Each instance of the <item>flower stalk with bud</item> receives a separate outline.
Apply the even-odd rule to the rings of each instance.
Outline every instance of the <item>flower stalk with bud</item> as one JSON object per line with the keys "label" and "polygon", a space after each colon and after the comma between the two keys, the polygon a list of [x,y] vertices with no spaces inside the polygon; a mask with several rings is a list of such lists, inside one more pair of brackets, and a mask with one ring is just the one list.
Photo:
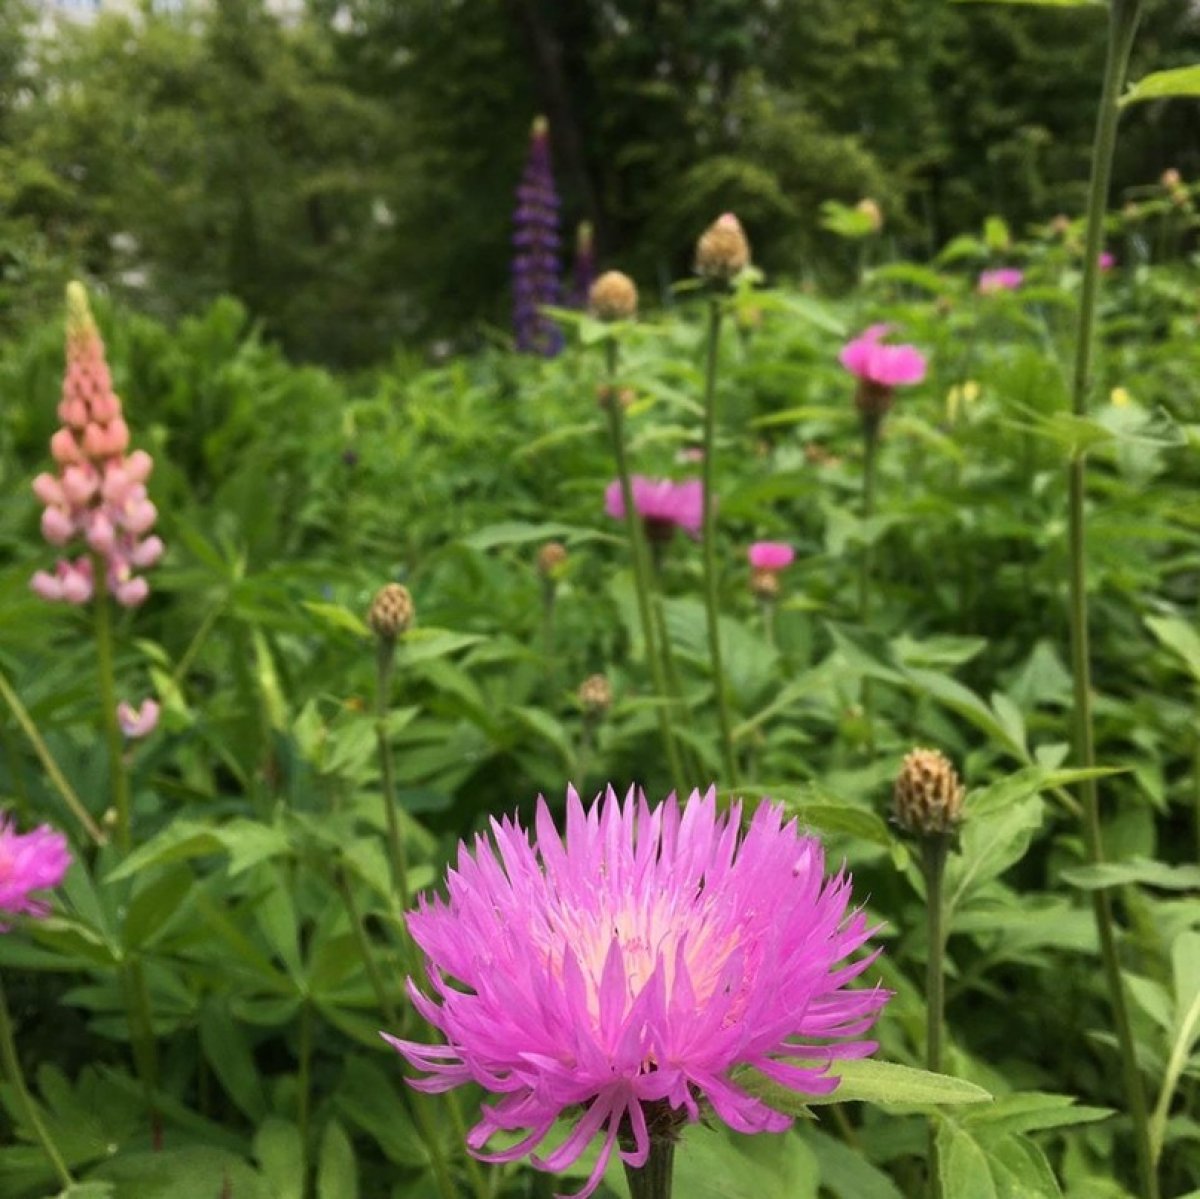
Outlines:
{"label": "flower stalk with bud", "polygon": [[724,309],[724,294],[737,276],[749,266],[751,258],[750,246],[739,220],[733,213],[724,213],[698,239],[695,255],[695,272],[710,284],[705,366],[702,480],[702,536],[706,611],[709,648],[720,735],[720,744],[725,783],[730,786],[737,785],[737,768],[733,740],[733,728],[723,667],[720,636],[717,575],[714,475],[717,384],[721,328]]}
{"label": "flower stalk with bud", "polygon": [[[945,990],[944,985],[945,934],[943,884],[948,855],[956,846],[963,815],[964,788],[950,760],[937,750],[916,748],[905,757],[893,792],[893,820],[903,834],[918,843],[926,894],[927,938],[926,1007],[927,1015],[926,1065],[929,1070],[940,1074],[943,1063]],[[928,1165],[931,1199],[941,1196],[935,1126],[930,1124]]]}
{"label": "flower stalk with bud", "polygon": [[409,898],[405,844],[400,830],[397,806],[394,759],[388,727],[397,641],[410,627],[416,613],[409,590],[400,584],[389,583],[378,589],[368,609],[367,623],[376,640],[376,697],[375,728],[381,776],[381,788],[394,893],[401,907],[407,906]]}

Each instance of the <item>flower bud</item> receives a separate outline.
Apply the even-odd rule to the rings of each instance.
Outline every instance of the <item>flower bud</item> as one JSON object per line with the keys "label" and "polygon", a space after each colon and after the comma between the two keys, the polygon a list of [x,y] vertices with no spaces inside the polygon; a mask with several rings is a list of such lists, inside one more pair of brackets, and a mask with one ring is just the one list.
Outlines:
{"label": "flower bud", "polygon": [[882,210],[878,203],[873,198],[864,198],[857,203],[856,210],[859,214],[867,218],[869,222],[871,231],[877,233],[882,230],[884,221]]}
{"label": "flower bud", "polygon": [[754,595],[763,600],[775,600],[780,592],[780,581],[778,572],[766,569],[759,568],[752,570],[750,577],[750,588]]}
{"label": "flower bud", "polygon": [[373,633],[382,640],[394,640],[411,626],[415,613],[413,601],[407,588],[397,583],[389,583],[378,590],[368,610],[367,622]]}
{"label": "flower bud", "polygon": [[613,697],[611,685],[605,675],[598,673],[586,678],[578,688],[578,700],[585,714],[594,717],[603,716],[612,705]]}
{"label": "flower bud", "polygon": [[636,286],[629,276],[619,271],[607,271],[592,284],[588,296],[589,307],[593,315],[602,321],[609,322],[632,319],[637,313],[638,295]]}
{"label": "flower bud", "polygon": [[962,820],[965,790],[952,764],[946,756],[936,750],[916,748],[905,757],[894,787],[893,814],[897,825],[906,832],[920,836],[944,836],[954,832]]}
{"label": "flower bud", "polygon": [[537,556],[537,569],[542,576],[549,579],[559,574],[568,560],[568,551],[561,542],[551,541],[540,547]]}
{"label": "flower bud", "polygon": [[719,282],[729,282],[750,264],[751,256],[750,247],[738,217],[727,212],[717,219],[701,236],[696,246],[695,269],[700,276]]}

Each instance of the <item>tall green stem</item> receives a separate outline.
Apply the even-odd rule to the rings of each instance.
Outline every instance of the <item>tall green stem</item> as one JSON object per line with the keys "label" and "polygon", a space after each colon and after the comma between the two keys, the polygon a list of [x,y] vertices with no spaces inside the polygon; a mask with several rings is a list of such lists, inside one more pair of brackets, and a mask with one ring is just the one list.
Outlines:
{"label": "tall green stem", "polygon": [[376,730],[381,776],[381,789],[385,815],[393,888],[401,910],[407,909],[409,902],[406,851],[399,825],[396,796],[394,761],[388,726],[395,661],[396,642],[394,637],[379,637],[377,641]]}
{"label": "tall green stem", "polygon": [[[863,445],[864,453],[862,487],[862,520],[865,526],[874,516],[880,424],[880,417],[871,415],[863,420]],[[858,612],[860,624],[867,625],[870,614],[874,564],[874,537],[864,527],[864,539],[860,561]],[[873,753],[875,745],[872,679],[863,678],[862,698],[868,750]]]}
{"label": "tall green stem", "polygon": [[15,1093],[19,1105],[38,1142],[50,1163],[59,1182],[64,1189],[72,1187],[74,1180],[46,1127],[37,1108],[26,1087],[16,1047],[11,1018],[2,984],[0,984],[0,1060],[3,1066],[3,1071]]}
{"label": "tall green stem", "polygon": [[668,1138],[651,1138],[648,1161],[640,1169],[627,1166],[625,1171],[631,1199],[671,1199],[675,1142]]}
{"label": "tall green stem", "polygon": [[[1111,0],[1108,53],[1095,135],[1088,206],[1085,256],[1071,402],[1075,415],[1086,416],[1092,384],[1097,301],[1101,274],[1099,265],[1119,114],[1118,104],[1141,12],[1141,0]],[[1076,763],[1085,769],[1095,766],[1094,726],[1092,718],[1085,531],[1086,461],[1082,452],[1077,452],[1069,465],[1070,624],[1074,691],[1074,735]],[[1158,1199],[1159,1188],[1150,1145],[1148,1106],[1137,1060],[1128,1004],[1122,977],[1110,891],[1100,888],[1091,895],[1121,1061],[1125,1095],[1133,1127],[1141,1199]],[[1094,864],[1104,860],[1097,781],[1090,778],[1079,785],[1083,811],[1083,834],[1089,860]]]}
{"label": "tall green stem", "polygon": [[646,655],[658,701],[657,708],[660,733],[676,793],[682,796],[687,793],[686,780],[668,708],[669,693],[657,638],[650,591],[650,567],[641,524],[635,507],[624,437],[623,414],[615,382],[618,357],[618,343],[611,337],[606,346],[606,362],[608,381],[605,408],[622,497],[632,562],[636,596]]}
{"label": "tall green stem", "polygon": [[[922,844],[922,866],[926,887],[927,934],[926,1010],[927,1016],[926,1062],[929,1071],[942,1073],[943,1056],[945,992],[944,987],[944,956],[945,944],[943,882],[948,850],[947,838],[942,835],[927,835]],[[931,1120],[929,1127],[928,1154],[929,1190],[930,1199],[940,1199],[941,1188],[936,1136],[936,1124]]]}
{"label": "tall green stem", "polygon": [[109,763],[111,797],[116,813],[116,843],[123,855],[131,849],[131,812],[129,780],[124,761],[124,744],[118,721],[112,627],[105,561],[99,554],[92,554],[94,588],[93,609],[100,699]]}
{"label": "tall green stem", "polygon": [[28,712],[2,672],[0,672],[0,694],[32,746],[37,757],[48,777],[72,813],[97,845],[105,844],[107,839],[84,806],[80,798],[62,772]]}
{"label": "tall green stem", "polygon": [[305,1164],[303,1172],[302,1192],[307,1194],[308,1187],[309,1135],[311,1100],[311,1068],[313,1048],[313,1028],[314,1018],[311,1000],[306,996],[301,1005],[299,1016],[299,1043],[297,1120],[301,1149]]}
{"label": "tall green stem", "polygon": [[702,475],[703,486],[702,505],[702,530],[705,597],[710,656],[721,741],[721,751],[727,786],[737,786],[737,773],[726,683],[722,665],[720,637],[716,556],[714,472],[714,450],[716,415],[716,386],[723,307],[720,297],[712,296],[709,301],[708,334],[705,372]]}

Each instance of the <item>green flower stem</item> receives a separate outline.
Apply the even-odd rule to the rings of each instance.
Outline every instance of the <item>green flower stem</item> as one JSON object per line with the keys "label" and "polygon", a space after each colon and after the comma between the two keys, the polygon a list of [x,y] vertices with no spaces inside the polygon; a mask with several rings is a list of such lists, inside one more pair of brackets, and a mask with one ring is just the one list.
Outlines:
{"label": "green flower stem", "polygon": [[615,384],[619,345],[611,336],[606,345],[607,393],[604,403],[623,502],[639,613],[647,659],[658,700],[657,710],[661,737],[674,787],[678,795],[686,794],[686,779],[668,708],[669,692],[657,638],[651,598],[650,568],[640,521],[634,505],[631,475],[626,454],[622,411]]}
{"label": "green flower stem", "polygon": [[[868,417],[863,420],[863,464],[861,513],[864,524],[872,519],[875,509],[880,421],[879,417]],[[874,541],[869,537],[864,540],[861,553],[858,595],[858,612],[860,624],[865,628],[869,621],[874,567]],[[875,746],[872,679],[863,678],[862,697],[868,750],[874,752]]]}
{"label": "green flower stem", "polygon": [[22,825],[28,823],[31,811],[29,797],[17,751],[11,731],[6,721],[0,720],[0,744],[8,763],[12,789],[15,795],[18,818]]}
{"label": "green flower stem", "polygon": [[548,696],[552,702],[557,696],[557,660],[555,652],[557,584],[552,578],[543,578],[542,583],[542,640],[543,658],[546,674],[546,685]]}
{"label": "green flower stem", "polygon": [[[359,949],[359,953],[381,1012],[390,1027],[399,1029],[402,1025],[401,1015],[389,992],[365,929],[349,880],[343,871],[338,870],[336,880],[337,888],[341,896]],[[421,1097],[405,1093],[405,1098],[430,1159],[430,1166],[442,1199],[457,1199],[457,1193],[439,1138],[438,1131]],[[468,1170],[478,1199],[486,1199],[491,1191],[478,1163],[468,1156]],[[452,1123],[465,1143],[465,1132],[460,1111],[452,1095],[446,1094]],[[406,935],[404,951],[407,955],[410,944]]]}
{"label": "green flower stem", "polygon": [[408,909],[410,896],[408,883],[405,845],[400,831],[396,797],[394,761],[388,726],[395,662],[396,642],[394,638],[380,637],[377,641],[376,733],[380,766],[382,799],[384,807],[393,887],[401,911]]}
{"label": "green flower stem", "polygon": [[4,675],[0,671],[0,693],[17,723],[30,742],[38,759],[50,780],[72,813],[97,846],[105,844],[107,839],[85,808],[79,796],[63,774],[40,734],[35,723]]}
{"label": "green flower stem", "polygon": [[[943,1061],[945,992],[944,987],[944,961],[945,941],[943,883],[949,845],[945,836],[929,835],[922,842],[922,868],[926,889],[927,936],[926,1008],[927,1016],[926,1063],[929,1071],[942,1073]],[[936,1123],[930,1119],[927,1156],[930,1199],[941,1199],[941,1186],[936,1137]]]}
{"label": "green flower stem", "polygon": [[131,808],[129,780],[124,761],[124,744],[118,721],[111,613],[108,593],[105,561],[99,554],[91,555],[94,586],[93,607],[100,699],[109,763],[111,797],[116,813],[116,843],[123,855],[131,849]]}
{"label": "green flower stem", "polygon": [[311,999],[306,995],[301,1004],[299,1019],[299,1041],[297,1121],[302,1156],[305,1162],[303,1191],[307,1192],[308,1150],[311,1108],[313,1036],[314,1015]]}
{"label": "green flower stem", "polygon": [[626,1166],[625,1171],[631,1199],[671,1199],[673,1174],[675,1142],[668,1138],[651,1138],[648,1161],[640,1169]]}
{"label": "green flower stem", "polygon": [[721,751],[727,786],[737,786],[737,772],[727,691],[721,656],[717,578],[714,480],[716,387],[723,306],[719,296],[711,296],[709,302],[709,312],[704,395],[703,453],[702,472],[702,532],[706,611],[710,654],[721,742]]}
{"label": "green flower stem", "polygon": [[[1072,391],[1073,413],[1086,416],[1092,383],[1097,302],[1100,281],[1099,256],[1101,250],[1119,113],[1118,105],[1141,12],[1141,0],[1111,0],[1108,52],[1095,136],[1088,206],[1084,266]],[[1158,1199],[1159,1189],[1150,1141],[1148,1103],[1138,1066],[1128,1004],[1123,981],[1110,893],[1103,888],[1091,893],[1102,959],[1120,1054],[1126,1102],[1133,1127],[1141,1199]],[[1096,762],[1092,714],[1085,533],[1086,459],[1077,451],[1069,466],[1070,621],[1074,698],[1074,740],[1077,765],[1090,769]],[[1080,783],[1083,834],[1090,863],[1103,861],[1098,788],[1095,778]]]}
{"label": "green flower stem", "polygon": [[34,1102],[27,1089],[21,1069],[14,1036],[13,1025],[2,984],[0,984],[0,1061],[3,1071],[14,1091],[19,1105],[38,1142],[50,1163],[59,1182],[64,1189],[69,1188],[74,1184],[74,1180],[62,1156],[49,1133]]}

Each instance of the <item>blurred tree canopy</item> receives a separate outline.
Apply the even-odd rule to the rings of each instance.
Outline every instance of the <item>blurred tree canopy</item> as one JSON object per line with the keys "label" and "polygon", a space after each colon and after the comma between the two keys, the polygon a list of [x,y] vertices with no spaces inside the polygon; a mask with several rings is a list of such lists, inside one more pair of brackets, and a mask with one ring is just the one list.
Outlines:
{"label": "blurred tree canopy", "polygon": [[[819,225],[821,201],[876,197],[899,247],[922,251],[998,212],[1017,225],[1080,211],[1104,44],[1104,13],[1097,8],[1048,8],[906,0],[310,0],[303,14],[280,20],[262,0],[161,1],[86,22],[39,23],[27,0],[0,0],[0,327],[46,312],[65,274],[85,272],[145,310],[171,316],[231,292],[295,355],[348,366],[371,362],[402,337],[459,336],[505,319],[512,196],[534,114],[549,115],[567,237],[578,219],[595,223],[602,263],[620,262],[652,290],[687,269],[695,234],[721,210],[736,209],[751,232],[758,258],[773,273],[838,276],[845,252]],[[1120,190],[1152,182],[1168,166],[1200,174],[1200,103],[1138,105],[1124,120],[1117,179]],[[1150,0],[1133,73],[1200,60],[1200,14],[1191,0]]]}

